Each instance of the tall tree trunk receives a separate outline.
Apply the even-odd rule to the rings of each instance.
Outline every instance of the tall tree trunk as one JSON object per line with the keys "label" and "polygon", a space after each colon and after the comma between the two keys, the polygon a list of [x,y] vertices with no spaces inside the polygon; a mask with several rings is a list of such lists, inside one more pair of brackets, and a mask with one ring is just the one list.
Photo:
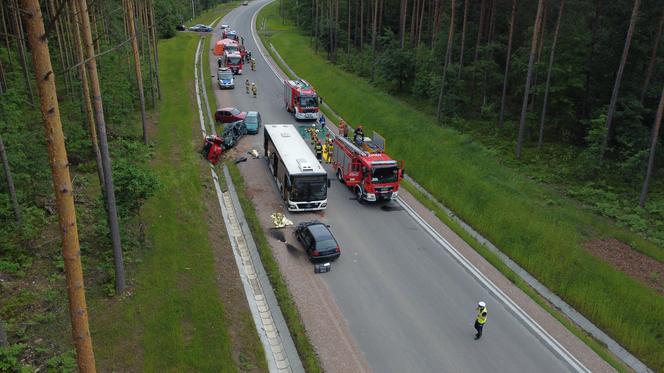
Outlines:
{"label": "tall tree trunk", "polygon": [[12,175],[3,140],[0,134],[0,160],[2,161],[3,169],[12,205],[14,212],[16,224],[20,226],[22,223],[21,212],[17,197]]}
{"label": "tall tree trunk", "polygon": [[347,49],[347,53],[350,54],[351,42],[351,33],[352,13],[352,5],[351,0],[348,0],[347,5],[348,9],[347,20],[347,46],[346,44]]}
{"label": "tall tree trunk", "polygon": [[656,117],[653,126],[651,137],[651,143],[648,164],[646,173],[639,202],[640,207],[644,207],[648,192],[650,181],[654,166],[655,153],[664,110],[664,86],[660,95],[660,100],[656,114]]}
{"label": "tall tree trunk", "polygon": [[142,4],[141,8],[143,16],[143,33],[146,38],[144,45],[147,51],[144,55],[147,57],[149,72],[150,94],[152,106],[153,109],[156,108],[156,100],[155,83],[153,63],[153,57],[151,35],[150,28],[149,13],[148,12],[149,2],[145,0]]}
{"label": "tall tree trunk", "polygon": [[[495,27],[496,0],[491,0],[491,6],[488,26],[487,35],[487,46],[490,45],[493,40],[493,35]],[[483,69],[482,97],[482,106],[485,106],[487,102],[487,84],[488,76],[487,65]],[[493,49],[491,48],[489,52],[488,59],[489,61],[493,60]],[[487,59],[486,55],[484,58]]]}
{"label": "tall tree trunk", "polygon": [[95,122],[93,105],[91,99],[88,76],[85,64],[82,62],[85,60],[82,40],[80,26],[78,22],[74,22],[74,36],[76,48],[75,48],[77,64],[80,64],[79,69],[79,74],[81,78],[81,84],[82,88],[81,93],[86,115],[91,144],[95,155],[96,164],[99,181],[102,192],[102,195],[105,195],[105,187],[103,169],[102,156],[99,147],[97,132]]}
{"label": "tall tree trunk", "polygon": [[413,47],[416,39],[416,25],[418,17],[419,3],[420,0],[413,0],[413,6],[411,10],[411,19],[410,26],[409,43],[412,48]]}
{"label": "tall tree trunk", "polygon": [[519,126],[517,144],[516,143],[515,155],[518,160],[521,156],[522,145],[526,122],[526,115],[529,95],[529,91],[531,83],[533,68],[537,47],[538,35],[540,30],[544,0],[538,0],[538,4],[533,31],[529,60],[522,107]]}
{"label": "tall tree trunk", "polygon": [[[8,25],[10,16],[9,11],[5,12],[5,1],[0,4],[0,20],[2,23],[2,27],[5,45],[8,53],[8,57],[9,57],[8,61],[11,66],[12,63],[12,55],[11,51],[12,51],[9,38],[10,34],[8,30]],[[9,2],[7,2],[6,6],[9,6]]]}
{"label": "tall tree trunk", "polygon": [[[56,39],[58,47],[58,52],[60,59],[61,67],[63,70],[67,70],[67,65],[65,61],[66,57],[63,45],[63,38],[61,28],[60,18],[58,16],[56,19],[56,13],[55,0],[46,0],[49,11],[50,21],[54,23],[56,34]],[[72,92],[71,86],[71,82],[69,78],[69,74],[66,72],[63,76],[66,90],[68,95]]]}
{"label": "tall tree trunk", "polygon": [[400,43],[400,47],[403,49],[405,45],[406,25],[408,0],[401,0],[400,3],[400,12],[399,25]]}
{"label": "tall tree trunk", "polygon": [[510,25],[508,37],[508,44],[506,54],[506,58],[502,92],[498,127],[503,129],[504,125],[504,115],[505,109],[507,88],[511,57],[511,53],[513,37],[515,20],[516,10],[516,0],[512,0],[512,6],[510,20]]}
{"label": "tall tree trunk", "polygon": [[148,145],[147,124],[144,92],[142,76],[142,71],[138,48],[138,42],[136,32],[136,25],[134,17],[135,11],[133,0],[127,0],[127,10],[129,26],[129,34],[131,41],[137,85],[139,96],[141,115],[141,119],[143,134],[143,138],[144,144]]}
{"label": "tall tree trunk", "polygon": [[319,35],[319,29],[320,19],[319,12],[320,14],[319,5],[319,1],[321,0],[314,0],[315,2],[315,17],[314,15],[315,31],[314,37],[315,43],[315,51],[316,55],[318,53]]}
{"label": "tall tree trunk", "polygon": [[582,112],[587,119],[592,115],[592,109],[590,104],[592,76],[596,46],[598,37],[597,36],[599,28],[599,23],[601,10],[602,0],[596,0],[594,16],[593,17],[591,32],[590,53],[588,59],[586,60],[585,73],[584,96],[583,101]]}
{"label": "tall tree trunk", "polygon": [[415,44],[419,47],[421,43],[421,38],[424,20],[424,12],[426,5],[426,0],[421,0],[420,17],[418,23],[417,40],[417,44]]}
{"label": "tall tree trunk", "polygon": [[7,86],[5,73],[4,66],[0,58],[0,95],[5,93],[4,92],[7,90]]}
{"label": "tall tree trunk", "polygon": [[31,49],[36,81],[40,98],[40,104],[50,162],[62,241],[62,250],[69,301],[69,308],[72,325],[74,343],[77,353],[78,367],[81,372],[95,372],[95,362],[88,322],[88,318],[77,228],[75,208],[68,162],[57,97],[55,79],[50,59],[47,39],[43,37],[45,33],[43,19],[38,0],[22,0],[23,13],[26,21],[28,38]]}
{"label": "tall tree trunk", "polygon": [[[539,36],[537,56],[536,55],[535,66],[539,66],[541,59],[545,37],[546,26],[547,16],[548,4],[545,0],[544,7],[542,13],[542,24],[540,28],[541,31]],[[536,90],[532,89],[531,92],[529,112],[533,110],[536,99]],[[532,86],[530,86],[534,88],[538,85],[538,71],[537,67],[534,71]]]}
{"label": "tall tree trunk", "polygon": [[464,0],[464,8],[462,24],[462,28],[461,41],[459,61],[458,76],[459,81],[462,75],[463,63],[464,57],[464,53],[466,34],[467,21],[468,11],[469,0]]}
{"label": "tall tree trunk", "polygon": [[19,11],[18,0],[13,0],[12,6],[14,10],[13,19],[14,23],[14,27],[17,37],[17,44],[19,52],[19,58],[21,63],[23,76],[27,94],[28,94],[29,102],[34,105],[35,104],[33,91],[30,83],[29,74],[29,70],[27,62],[26,52],[25,47],[25,38],[22,30]]}
{"label": "tall tree trunk", "polygon": [[122,294],[125,289],[125,279],[123,259],[117,210],[110,157],[106,131],[106,125],[103,108],[103,103],[98,75],[94,48],[90,26],[89,15],[86,0],[75,0],[77,8],[78,19],[81,26],[82,33],[87,60],[86,65],[89,75],[92,91],[93,102],[95,111],[95,118],[99,140],[105,184],[108,218],[114,255],[115,273],[115,286],[117,294]]}
{"label": "tall tree trunk", "polygon": [[378,12],[378,4],[379,0],[374,0],[372,10],[373,10],[372,27],[372,58],[371,77],[371,81],[374,81],[375,77],[376,53],[377,28]]}
{"label": "tall tree trunk", "polygon": [[360,52],[364,51],[363,50],[364,42],[364,0],[360,0],[360,10],[359,14],[360,22],[360,31],[359,35],[360,39],[360,43],[359,48],[360,46]]}
{"label": "tall tree trunk", "polygon": [[614,115],[623,74],[633,34],[638,16],[640,4],[640,0],[635,0],[627,34],[619,67],[616,76],[607,115],[606,125],[600,152],[599,163],[601,165],[604,159],[612,126],[613,116]]}
{"label": "tall tree trunk", "polygon": [[483,30],[484,30],[486,7],[486,0],[481,0],[480,11],[480,17],[478,27],[478,31],[476,40],[475,47],[473,62],[477,62],[479,58],[479,50],[482,38]]}
{"label": "tall tree trunk", "polygon": [[560,28],[562,13],[563,15],[564,1],[566,0],[561,0],[558,14],[555,27],[554,33],[548,65],[546,82],[541,115],[538,142],[538,148],[541,148],[543,141],[544,129],[548,100],[550,83],[553,65],[555,57],[555,52]]}
{"label": "tall tree trunk", "polygon": [[642,105],[651,79],[657,57],[657,53],[661,38],[663,28],[664,24],[664,9],[662,9],[661,15],[659,23],[657,32],[655,36],[655,41],[651,55],[650,61],[647,68],[645,78],[641,89],[640,100]]}
{"label": "tall tree trunk", "polygon": [[153,0],[149,0],[150,6],[151,31],[152,35],[152,49],[154,54],[155,72],[156,83],[157,91],[158,98],[161,99],[161,93],[159,71],[158,46],[158,38],[156,26],[155,15],[155,11],[154,9],[155,5]]}
{"label": "tall tree trunk", "polygon": [[451,53],[454,35],[455,24],[456,4],[456,0],[451,0],[451,10],[449,30],[444,63],[440,89],[439,93],[437,109],[437,120],[439,124],[442,116],[442,99],[443,101],[445,82],[447,69],[451,58]]}

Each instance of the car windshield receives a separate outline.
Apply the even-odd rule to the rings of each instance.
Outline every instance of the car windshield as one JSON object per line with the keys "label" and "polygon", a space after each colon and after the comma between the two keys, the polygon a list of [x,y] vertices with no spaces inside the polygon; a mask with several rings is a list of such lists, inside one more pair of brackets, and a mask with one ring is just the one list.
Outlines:
{"label": "car windshield", "polygon": [[233,76],[232,72],[229,72],[228,71],[220,73],[219,78],[225,80],[230,80],[234,77]]}
{"label": "car windshield", "polygon": [[373,169],[372,176],[372,182],[378,184],[389,183],[393,183],[397,181],[398,175],[398,168],[395,166],[391,166],[387,167],[378,167]]}
{"label": "car windshield", "polygon": [[245,119],[245,123],[248,124],[257,124],[257,117],[255,116],[247,116]]}
{"label": "car windshield", "polygon": [[238,115],[241,113],[239,109],[235,108],[231,108],[229,111],[231,115],[237,116]]}
{"label": "car windshield", "polygon": [[300,99],[300,106],[305,107],[317,107],[318,105],[317,97],[315,96],[301,96]]}
{"label": "car windshield", "polygon": [[235,45],[233,44],[229,44],[225,46],[225,49],[230,52],[236,52],[238,49],[239,48]]}
{"label": "car windshield", "polygon": [[229,56],[227,59],[228,63],[233,64],[239,64],[241,61],[241,56]]}
{"label": "car windshield", "polygon": [[296,202],[320,201],[326,199],[327,193],[327,175],[321,175],[319,176],[304,176],[294,177],[290,193],[290,200]]}

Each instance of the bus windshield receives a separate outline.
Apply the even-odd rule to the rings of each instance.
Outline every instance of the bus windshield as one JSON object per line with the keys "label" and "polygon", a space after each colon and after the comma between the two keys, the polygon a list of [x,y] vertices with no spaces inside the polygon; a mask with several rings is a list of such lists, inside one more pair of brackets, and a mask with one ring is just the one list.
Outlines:
{"label": "bus windshield", "polygon": [[395,166],[390,166],[388,167],[378,167],[373,169],[372,174],[372,182],[377,184],[392,183],[397,182],[398,176],[398,168]]}
{"label": "bus windshield", "polygon": [[290,200],[294,202],[304,202],[325,200],[327,195],[327,175],[319,175],[317,176],[294,176],[292,182],[290,194]]}

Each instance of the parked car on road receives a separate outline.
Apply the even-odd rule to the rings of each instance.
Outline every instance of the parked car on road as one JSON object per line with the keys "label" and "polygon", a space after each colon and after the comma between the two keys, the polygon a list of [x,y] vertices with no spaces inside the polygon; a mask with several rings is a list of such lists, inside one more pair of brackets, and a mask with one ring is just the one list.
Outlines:
{"label": "parked car on road", "polygon": [[222,31],[229,28],[231,27],[227,24],[222,24],[221,23],[220,28]]}
{"label": "parked car on road", "polygon": [[259,112],[255,111],[248,111],[244,121],[246,128],[248,134],[257,134],[260,128],[261,124],[261,117]]}
{"label": "parked car on road", "polygon": [[186,26],[182,24],[177,24],[179,25],[175,25],[177,26],[175,27],[177,31],[185,31],[187,30]]}
{"label": "parked car on road", "polygon": [[318,221],[306,221],[298,224],[295,229],[295,235],[297,239],[304,247],[309,257],[312,262],[316,261],[335,260],[340,256],[341,252],[340,247],[326,224]]}
{"label": "parked car on road", "polygon": [[215,112],[215,119],[217,122],[228,123],[239,121],[243,121],[246,117],[247,113],[240,110],[234,107],[227,107],[219,109]]}
{"label": "parked car on road", "polygon": [[244,6],[248,6],[248,1],[245,1],[241,4]]}
{"label": "parked car on road", "polygon": [[230,69],[226,68],[219,68],[217,76],[218,82],[220,89],[223,89],[227,88],[232,89],[235,87],[234,82],[234,75]]}
{"label": "parked car on road", "polygon": [[198,32],[212,32],[213,29],[210,27],[206,25],[202,24],[198,24],[189,28],[189,31]]}

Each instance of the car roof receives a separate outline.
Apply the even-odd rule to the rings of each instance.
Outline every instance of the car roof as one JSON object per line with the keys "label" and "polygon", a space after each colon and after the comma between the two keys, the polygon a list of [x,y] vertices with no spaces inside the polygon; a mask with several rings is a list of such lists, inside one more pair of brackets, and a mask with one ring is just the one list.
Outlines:
{"label": "car roof", "polygon": [[331,233],[327,227],[327,226],[322,223],[315,223],[313,224],[312,224],[307,227],[311,233],[313,235],[314,239],[319,240],[334,239],[334,238]]}
{"label": "car roof", "polygon": [[256,117],[258,116],[258,112],[256,111],[248,111],[247,113],[247,117],[251,117],[256,116]]}
{"label": "car roof", "polygon": [[234,107],[224,107],[220,109],[219,110],[229,111],[234,110],[240,110]]}

